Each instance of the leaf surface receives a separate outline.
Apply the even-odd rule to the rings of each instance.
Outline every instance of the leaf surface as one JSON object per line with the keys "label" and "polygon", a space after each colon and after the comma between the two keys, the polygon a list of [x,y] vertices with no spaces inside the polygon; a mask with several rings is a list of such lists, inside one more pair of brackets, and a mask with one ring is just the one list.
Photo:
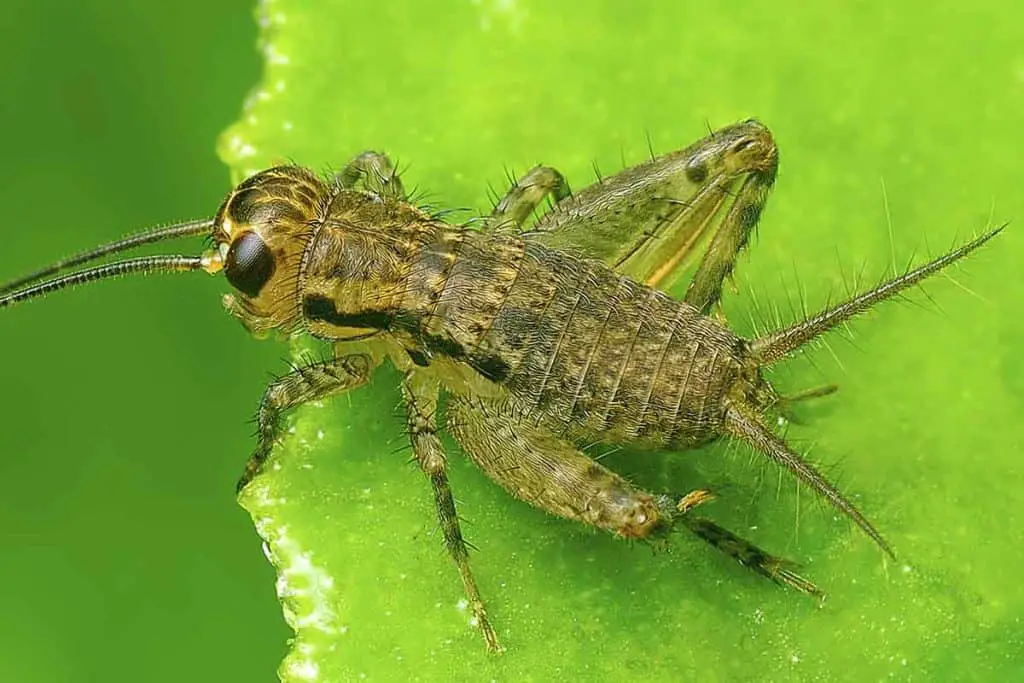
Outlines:
{"label": "leaf surface", "polygon": [[[772,586],[682,534],[660,555],[546,515],[510,498],[470,465],[449,441],[451,477],[478,580],[507,653],[489,657],[470,621],[456,571],[443,549],[427,480],[408,459],[396,372],[382,369],[368,388],[293,413],[290,433],[269,471],[242,496],[278,568],[284,608],[297,636],[280,672],[284,680],[750,680],[996,680],[1021,671],[1023,591],[1015,572],[1024,560],[1020,513],[1024,324],[1014,312],[1024,292],[1018,265],[1024,242],[1013,228],[948,278],[938,278],[907,299],[921,306],[888,304],[852,324],[853,345],[841,333],[772,376],[784,392],[837,381],[839,394],[799,409],[808,424],[788,431],[889,538],[901,560],[889,563],[863,535],[761,458],[723,443],[690,454],[614,454],[603,461],[653,490],[684,490],[709,484],[721,493],[709,514],[772,551],[798,560],[830,596],[823,605]],[[1024,215],[1019,183],[1020,111],[1024,111],[1024,64],[1013,28],[1024,22],[1024,11],[996,2],[837,6],[514,1],[345,3],[334,0],[267,0],[260,7],[265,72],[237,123],[224,133],[219,150],[238,178],[283,160],[335,171],[365,148],[386,151],[399,162],[405,182],[433,205],[485,212],[507,177],[542,162],[558,167],[576,188],[646,157],[650,143],[658,153],[686,145],[713,127],[755,115],[772,127],[781,148],[782,171],[757,236],[738,266],[738,294],[727,294],[724,311],[741,334],[786,322],[925,253],[935,254],[995,221]]]}

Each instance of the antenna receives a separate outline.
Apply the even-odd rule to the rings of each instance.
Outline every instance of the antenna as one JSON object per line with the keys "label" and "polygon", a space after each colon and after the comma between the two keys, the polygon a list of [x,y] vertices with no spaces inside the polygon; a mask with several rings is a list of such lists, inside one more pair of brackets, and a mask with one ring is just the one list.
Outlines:
{"label": "antenna", "polygon": [[207,257],[200,257],[163,255],[139,257],[109,263],[40,282],[47,277],[106,256],[151,243],[172,239],[210,233],[215,220],[207,218],[147,230],[58,261],[32,273],[0,285],[0,309],[69,287],[98,280],[139,273],[182,272],[201,269],[216,272],[213,265]]}

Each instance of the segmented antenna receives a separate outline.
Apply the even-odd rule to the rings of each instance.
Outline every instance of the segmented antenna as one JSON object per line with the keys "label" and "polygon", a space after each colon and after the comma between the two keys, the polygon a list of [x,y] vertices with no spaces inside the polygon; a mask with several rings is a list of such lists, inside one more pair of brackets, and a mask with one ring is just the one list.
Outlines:
{"label": "segmented antenna", "polygon": [[207,218],[146,230],[58,261],[48,266],[0,286],[0,309],[69,287],[98,280],[139,273],[180,272],[203,269],[208,265],[204,257],[161,255],[141,257],[112,262],[41,282],[44,278],[106,256],[155,242],[210,233],[215,220]]}
{"label": "segmented antenna", "polygon": [[0,309],[31,299],[42,296],[72,286],[97,280],[122,276],[137,273],[172,272],[181,272],[202,269],[204,264],[202,257],[174,256],[148,256],[105,264],[46,281],[5,295],[0,297]]}
{"label": "segmented antenna", "polygon": [[44,268],[4,284],[0,286],[0,295],[13,291],[25,285],[76,266],[84,264],[110,254],[128,250],[140,246],[160,241],[182,237],[193,236],[209,233],[213,226],[213,219],[206,218],[190,221],[168,226],[155,228],[131,235],[124,238],[60,260]]}

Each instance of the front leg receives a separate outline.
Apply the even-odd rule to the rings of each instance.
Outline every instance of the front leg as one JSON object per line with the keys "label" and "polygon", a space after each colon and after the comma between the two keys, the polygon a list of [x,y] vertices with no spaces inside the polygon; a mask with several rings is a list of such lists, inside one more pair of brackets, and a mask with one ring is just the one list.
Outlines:
{"label": "front leg", "polygon": [[248,462],[236,488],[239,493],[261,471],[274,445],[279,437],[283,412],[309,402],[322,399],[362,385],[367,381],[373,368],[373,364],[367,355],[350,355],[293,368],[291,372],[276,379],[266,389],[257,414],[257,447]]}
{"label": "front leg", "polygon": [[339,184],[346,189],[355,189],[361,185],[363,189],[379,196],[402,200],[407,199],[404,187],[394,164],[386,154],[372,151],[367,151],[362,153],[349,162],[346,166],[336,177]]}

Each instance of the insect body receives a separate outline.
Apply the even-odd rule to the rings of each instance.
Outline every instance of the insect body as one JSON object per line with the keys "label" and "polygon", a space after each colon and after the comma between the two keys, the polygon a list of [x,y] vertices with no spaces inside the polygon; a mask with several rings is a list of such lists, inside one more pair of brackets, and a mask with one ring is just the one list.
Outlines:
{"label": "insect body", "polygon": [[[56,264],[0,289],[0,308],[77,283],[130,272],[201,270],[223,272],[237,293],[225,297],[226,308],[253,332],[305,333],[334,344],[334,358],[297,367],[268,386],[257,413],[258,443],[239,483],[239,490],[259,475],[280,433],[280,417],[288,409],[361,386],[385,358],[402,370],[409,434],[416,460],[430,480],[445,540],[489,649],[500,649],[472,574],[449,483],[435,415],[441,390],[449,394],[446,426],[474,462],[504,489],[547,511],[631,538],[655,541],[680,525],[764,576],[815,595],[820,591],[785,562],[692,512],[712,495],[704,488],[677,495],[645,492],[581,452],[580,444],[598,442],[682,450],[725,436],[741,439],[791,472],[861,527],[885,552],[892,553],[880,534],[844,496],[768,427],[765,415],[785,400],[762,377],[762,370],[852,316],[918,282],[979,247],[999,231],[992,231],[933,261],[792,326],[753,340],[739,338],[713,311],[737,255],[747,241],[776,176],[777,152],[767,128],[750,120],[721,130],[688,148],[623,171],[572,196],[558,171],[539,166],[518,181],[477,231],[449,224],[409,203],[387,156],[365,152],[329,182],[295,165],[273,168],[247,179],[230,193],[213,219],[143,233]],[[202,255],[145,257],[115,262],[32,285],[57,271],[142,243],[200,233],[210,236],[216,246]],[[659,290],[707,231],[714,234],[683,300],[675,300]],[[556,204],[528,233],[522,226],[548,195]]]}

